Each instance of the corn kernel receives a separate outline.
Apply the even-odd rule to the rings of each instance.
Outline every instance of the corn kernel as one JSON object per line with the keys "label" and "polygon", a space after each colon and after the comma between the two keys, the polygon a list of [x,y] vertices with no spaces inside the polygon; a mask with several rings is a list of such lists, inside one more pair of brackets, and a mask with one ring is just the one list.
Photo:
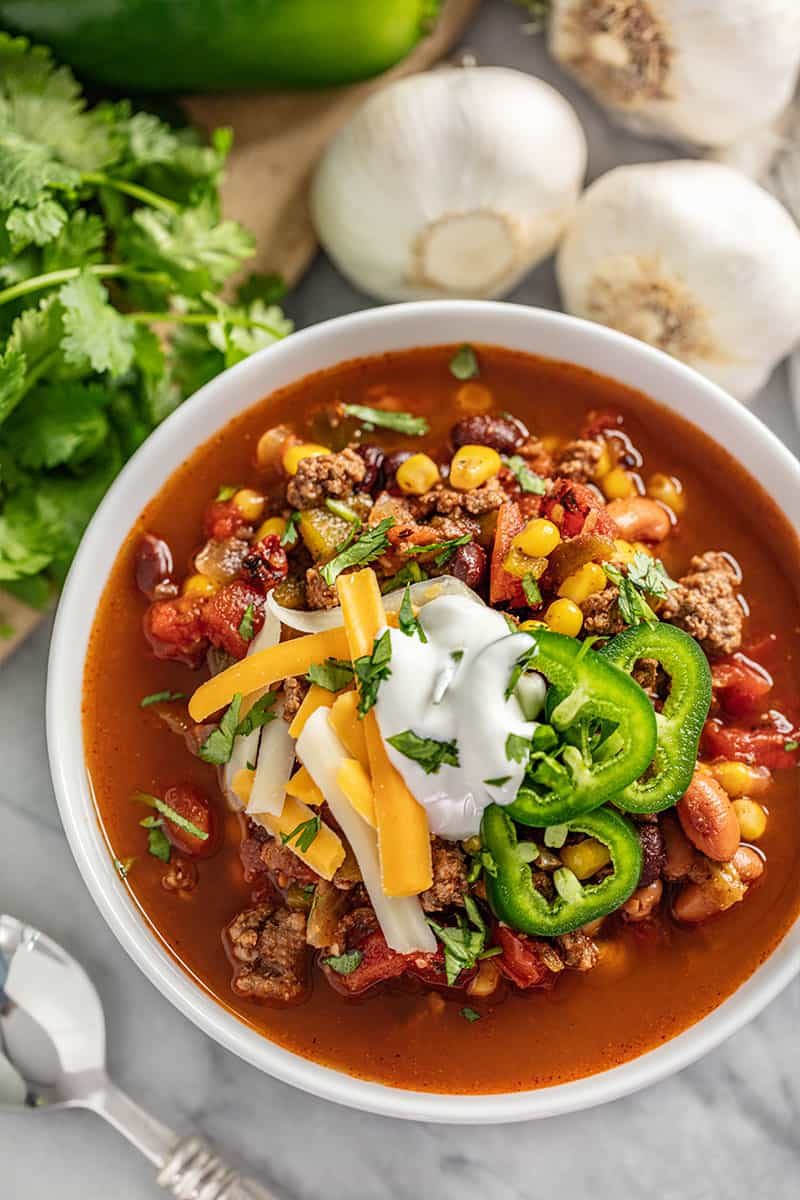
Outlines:
{"label": "corn kernel", "polygon": [[281,517],[275,516],[267,519],[257,529],[255,535],[255,539],[259,541],[270,536],[274,536],[283,537],[288,523]]}
{"label": "corn kernel", "polygon": [[738,820],[742,839],[749,842],[756,841],[764,834],[767,823],[767,816],[763,807],[755,801],[747,797],[740,797],[733,801],[732,806]]}
{"label": "corn kernel", "polygon": [[531,557],[545,557],[550,554],[561,541],[561,536],[558,527],[551,521],[544,518],[535,518],[527,523],[521,532],[513,538],[512,546],[519,549],[525,554]]}
{"label": "corn kernel", "polygon": [[475,415],[485,413],[493,406],[493,395],[485,385],[472,381],[468,381],[459,388],[456,394],[456,406],[463,413],[467,415]]}
{"label": "corn kernel", "polygon": [[416,453],[402,463],[397,470],[396,477],[397,484],[404,493],[414,495],[421,495],[430,490],[440,479],[439,466],[425,453]]}
{"label": "corn kernel", "polygon": [[607,500],[623,499],[632,497],[637,494],[636,484],[633,477],[624,469],[620,467],[615,467],[600,478],[600,486]]}
{"label": "corn kernel", "polygon": [[678,516],[684,512],[686,507],[686,498],[680,480],[674,476],[670,476],[660,473],[655,473],[648,480],[646,489],[648,496],[665,504]]}
{"label": "corn kernel", "polygon": [[583,625],[583,615],[580,608],[571,600],[562,598],[551,603],[545,613],[545,622],[551,631],[564,634],[571,637],[576,637]]}
{"label": "corn kernel", "polygon": [[181,590],[183,595],[200,597],[213,595],[218,589],[218,585],[213,579],[201,574],[197,573],[189,576],[184,580]]}
{"label": "corn kernel", "polygon": [[302,460],[310,457],[327,455],[331,453],[329,449],[321,445],[312,443],[297,443],[290,446],[284,451],[282,461],[284,469],[289,475],[295,475]]}
{"label": "corn kernel", "polygon": [[265,506],[265,497],[253,489],[245,488],[236,492],[233,497],[233,504],[241,514],[248,522],[253,523],[259,519]]}
{"label": "corn kernel", "polygon": [[589,561],[567,577],[562,583],[558,590],[558,595],[579,605],[589,597],[604,590],[607,580],[605,572],[599,564]]}
{"label": "corn kernel", "polygon": [[518,632],[529,632],[543,628],[547,628],[546,622],[535,619],[530,619],[520,623],[518,627]]}
{"label": "corn kernel", "polygon": [[756,767],[733,760],[725,760],[711,764],[711,771],[728,795],[732,798],[762,794],[768,789],[771,779],[771,772],[766,768]]}
{"label": "corn kernel", "polygon": [[594,478],[602,478],[612,470],[613,465],[611,455],[607,444],[603,442],[599,458],[593,472]]}
{"label": "corn kernel", "polygon": [[464,445],[459,448],[451,461],[450,472],[450,486],[459,490],[467,490],[481,486],[489,479],[497,475],[502,464],[499,454],[491,447],[479,445]]}
{"label": "corn kernel", "polygon": [[618,538],[614,540],[614,546],[615,550],[614,557],[614,562],[619,564],[626,565],[633,561],[636,551],[634,545],[627,540]]}
{"label": "corn kernel", "polygon": [[593,838],[587,838],[577,843],[566,845],[560,850],[560,857],[563,864],[573,871],[580,881],[589,878],[611,861],[610,853],[607,846]]}

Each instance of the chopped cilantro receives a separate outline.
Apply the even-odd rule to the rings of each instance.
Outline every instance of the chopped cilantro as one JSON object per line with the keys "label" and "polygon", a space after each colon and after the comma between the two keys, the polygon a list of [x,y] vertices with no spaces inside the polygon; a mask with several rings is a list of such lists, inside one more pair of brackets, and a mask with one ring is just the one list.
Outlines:
{"label": "chopped cilantro", "polygon": [[414,614],[410,594],[410,584],[407,584],[399,612],[399,629],[407,636],[412,637],[416,634],[422,643],[427,643],[427,637],[421,625]]}
{"label": "chopped cilantro", "polygon": [[629,626],[637,625],[643,623],[654,625],[658,623],[658,618],[648,603],[639,587],[616,566],[605,561],[602,565],[606,575],[618,588],[619,594],[617,601],[621,618]]}
{"label": "chopped cilantro", "polygon": [[411,730],[406,730],[386,739],[388,743],[406,757],[418,763],[426,774],[437,774],[442,765],[459,766],[459,755],[456,741],[439,741],[435,739],[420,737]]}
{"label": "chopped cilantro", "polygon": [[268,691],[255,702],[237,726],[235,736],[247,736],[255,730],[276,719],[276,714],[270,711],[274,704],[277,696],[276,691]]}
{"label": "chopped cilantro", "polygon": [[254,605],[251,601],[246,608],[238,628],[238,632],[243,641],[249,643],[254,638]]}
{"label": "chopped cilantro", "polygon": [[170,861],[171,853],[171,845],[167,837],[162,828],[160,826],[150,828],[148,834],[148,853],[166,864]]}
{"label": "chopped cilantro", "polygon": [[253,772],[256,770],[256,764],[253,762],[248,760],[246,763],[246,769]]}
{"label": "chopped cilantro", "polygon": [[[201,829],[194,823],[183,816],[159,797],[143,792],[135,792],[134,799],[154,809],[176,826],[200,840],[205,841],[209,836],[208,832]],[[147,828],[154,828],[159,827],[161,823],[157,817],[146,817],[139,823]]]}
{"label": "chopped cilantro", "polygon": [[669,591],[679,586],[668,574],[661,560],[652,557],[642,550],[636,552],[628,568],[628,579],[636,586],[646,593],[660,599],[666,598]]}
{"label": "chopped cilantro", "polygon": [[482,780],[485,786],[502,787],[511,779],[510,775]]}
{"label": "chopped cilantro", "polygon": [[349,975],[359,967],[363,959],[363,951],[355,949],[338,954],[321,958],[322,963],[341,975]]}
{"label": "chopped cilantro", "polygon": [[477,378],[480,374],[478,361],[474,349],[468,344],[462,344],[451,359],[449,365],[450,372],[457,379],[462,381]]}
{"label": "chopped cilantro", "polygon": [[387,532],[395,523],[393,518],[388,517],[366,531],[350,544],[340,549],[334,557],[320,568],[320,575],[329,586],[333,587],[338,576],[344,570],[352,566],[367,564],[385,552],[389,545]]}
{"label": "chopped cilantro", "polygon": [[352,662],[329,657],[324,663],[311,665],[306,677],[309,682],[332,692],[338,692],[352,682],[354,673]]}
{"label": "chopped cilantro", "polygon": [[427,574],[416,560],[403,565],[395,575],[381,582],[381,592],[385,594],[404,586],[408,583],[422,582],[428,578]]}
{"label": "chopped cilantro", "polygon": [[135,861],[135,857],[129,857],[122,859],[115,857],[113,861],[114,866],[120,876],[123,880],[127,878]]}
{"label": "chopped cilantro", "polygon": [[470,1023],[472,1023],[481,1019],[480,1014],[471,1007],[466,1006],[459,1009],[459,1015]]}
{"label": "chopped cilantro", "polygon": [[290,833],[281,835],[281,840],[284,845],[294,841],[297,848],[302,852],[307,852],[310,848],[317,836],[321,827],[321,819],[319,815],[315,816],[297,825]]}
{"label": "chopped cilantro", "polygon": [[216,765],[221,765],[229,762],[232,754],[234,741],[239,725],[239,717],[242,700],[242,693],[236,693],[216,729],[212,731],[199,748],[199,756],[203,761]]}
{"label": "chopped cilantro", "polygon": [[800,741],[793,739],[788,739],[784,744],[784,750],[787,752],[793,752],[800,748]]}
{"label": "chopped cilantro", "polygon": [[154,704],[164,702],[172,702],[186,698],[186,693],[180,692],[175,692],[168,690],[163,691],[150,694],[142,698],[139,703],[140,708],[146,708]]}
{"label": "chopped cilantro", "polygon": [[522,457],[518,455],[513,455],[506,460],[506,464],[513,474],[523,492],[536,495],[544,495],[546,488],[544,479],[532,471],[527,465]]}
{"label": "chopped cilantro", "polygon": [[218,502],[224,502],[230,500],[236,493],[238,489],[235,485],[222,485],[219,489],[215,499]]}
{"label": "chopped cilantro", "polygon": [[376,702],[379,685],[391,675],[390,663],[392,651],[390,634],[388,628],[380,638],[375,638],[371,655],[358,657],[353,664],[355,676],[358,683],[359,693],[358,713],[361,718],[365,717]]}
{"label": "chopped cilantro", "polygon": [[476,964],[479,956],[485,948],[486,934],[486,925],[475,902],[469,893],[464,893],[464,900],[466,915],[459,913],[456,927],[443,927],[428,917],[428,923],[444,947],[445,967],[448,985],[452,986],[463,970],[471,970]]}
{"label": "chopped cilantro", "polygon": [[452,556],[458,547],[470,543],[472,539],[472,534],[465,534],[458,537],[425,545],[404,547],[404,553],[409,555],[430,554],[435,554],[434,562],[436,566],[443,566]]}
{"label": "chopped cilantro", "polygon": [[291,547],[295,545],[298,539],[298,532],[297,527],[302,515],[299,510],[293,510],[290,514],[287,520],[285,529],[280,539],[280,543],[282,547]]}
{"label": "chopped cilantro", "polygon": [[521,735],[512,733],[508,735],[505,745],[505,754],[507,759],[512,762],[523,763],[527,761],[531,751],[531,741],[527,738]]}
{"label": "chopped cilantro", "polygon": [[345,415],[353,417],[362,422],[367,429],[382,427],[409,436],[422,436],[428,433],[430,427],[428,422],[425,418],[417,417],[405,412],[397,412],[377,409],[356,404],[344,404],[343,409]]}
{"label": "chopped cilantro", "polygon": [[524,594],[529,606],[536,606],[542,603],[542,595],[537,581],[532,573],[527,573],[522,579],[522,585]]}

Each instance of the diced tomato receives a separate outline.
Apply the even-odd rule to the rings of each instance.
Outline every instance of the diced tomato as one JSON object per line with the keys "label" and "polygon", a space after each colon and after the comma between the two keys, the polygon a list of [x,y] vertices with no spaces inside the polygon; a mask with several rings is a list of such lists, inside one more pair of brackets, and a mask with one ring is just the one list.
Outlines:
{"label": "diced tomato", "polygon": [[587,413],[585,422],[580,437],[587,439],[596,439],[598,435],[607,430],[619,428],[623,423],[622,413],[612,410],[591,410]]}
{"label": "diced tomato", "polygon": [[708,757],[730,759],[773,769],[796,767],[800,762],[800,728],[794,727],[784,718],[776,720],[781,714],[771,714],[773,720],[771,725],[763,725],[748,729],[727,726],[717,719],[707,720],[702,737],[702,749]]}
{"label": "diced tomato", "polygon": [[264,592],[269,591],[286,578],[288,571],[288,561],[285,549],[281,546],[279,535],[272,534],[256,542],[242,562],[243,575],[253,583],[259,585]]}
{"label": "diced tomato", "polygon": [[715,694],[725,712],[733,716],[745,716],[756,711],[773,686],[772,678],[764,668],[741,653],[737,653],[730,658],[718,661],[712,668],[712,685]]}
{"label": "diced tomato", "polygon": [[490,587],[490,600],[492,604],[507,602],[513,607],[524,607],[527,603],[520,578],[505,570],[504,561],[511,548],[512,541],[525,525],[525,520],[518,504],[513,501],[507,501],[501,505],[498,511],[496,529],[491,562]]}
{"label": "diced tomato", "polygon": [[594,533],[600,536],[612,538],[619,537],[619,531],[613,519],[608,514],[603,503],[590,487],[567,479],[556,479],[552,489],[542,504],[542,515],[552,520],[559,528],[563,538],[571,538],[583,533]]}
{"label": "diced tomato", "polygon": [[164,816],[164,831],[171,844],[181,853],[193,858],[208,858],[217,851],[219,843],[219,825],[215,812],[206,796],[194,786],[187,784],[179,784],[168,789],[164,796],[164,803],[174,810],[180,816],[206,834],[206,838],[199,837]]}
{"label": "diced tomato", "polygon": [[240,629],[245,613],[251,604],[253,609],[253,629],[254,637],[261,629],[264,622],[264,596],[260,589],[247,582],[237,580],[219,589],[206,600],[202,615],[203,627],[207,636],[213,645],[224,650],[238,660],[246,655],[249,643],[242,636]]}
{"label": "diced tomato", "polygon": [[389,947],[380,931],[374,931],[357,940],[357,944],[349,948],[361,950],[363,956],[359,966],[349,974],[343,975],[323,964],[323,969],[330,983],[336,990],[352,995],[359,994],[381,982],[400,977],[407,972],[432,983],[446,983],[443,955],[440,947],[437,953],[400,954]]}
{"label": "diced tomato", "polygon": [[495,936],[497,943],[503,947],[503,954],[497,958],[497,964],[504,975],[520,988],[541,987],[545,988],[553,985],[556,976],[546,965],[541,956],[541,946],[538,941],[522,933],[518,933],[503,925],[496,925]]}
{"label": "diced tomato", "polygon": [[206,510],[204,518],[204,531],[207,538],[221,541],[235,536],[240,530],[250,524],[231,499],[226,501],[213,501]]}
{"label": "diced tomato", "polygon": [[143,618],[144,633],[156,658],[182,662],[192,667],[200,666],[208,646],[203,617],[206,598],[193,596],[184,596],[173,599],[158,601],[150,605]]}

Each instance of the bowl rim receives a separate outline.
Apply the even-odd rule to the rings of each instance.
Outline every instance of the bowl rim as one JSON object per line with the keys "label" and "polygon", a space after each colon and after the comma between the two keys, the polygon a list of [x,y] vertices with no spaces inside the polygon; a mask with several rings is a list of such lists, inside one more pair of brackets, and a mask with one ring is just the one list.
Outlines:
{"label": "bowl rim", "polygon": [[337,362],[397,349],[465,342],[499,345],[583,365],[648,394],[685,417],[695,405],[708,429],[761,483],[797,529],[800,524],[800,464],[769,429],[713,383],[680,362],[647,345],[605,327],[548,310],[498,302],[454,300],[411,302],[344,315],[315,325],[257,353],[214,379],[170,415],[131,459],[111,487],[87,529],[68,576],[56,616],[49,655],[46,712],[48,752],[58,806],[72,853],[92,898],[122,946],[163,995],[210,1037],[254,1066],[318,1097],[380,1115],[445,1123],[488,1124],[557,1115],[608,1102],[665,1078],[720,1044],[764,1008],[800,970],[800,922],[796,922],[773,951],[738,989],[712,1012],[664,1044],[629,1061],[581,1079],[523,1092],[463,1094],[412,1091],[360,1078],[302,1057],[272,1042],[219,1004],[166,950],[116,872],[98,824],[84,759],[80,704],[64,705],[61,697],[81,695],[86,645],[99,598],[120,545],[119,527],[127,533],[133,518],[188,455],[234,416],[278,388]]}

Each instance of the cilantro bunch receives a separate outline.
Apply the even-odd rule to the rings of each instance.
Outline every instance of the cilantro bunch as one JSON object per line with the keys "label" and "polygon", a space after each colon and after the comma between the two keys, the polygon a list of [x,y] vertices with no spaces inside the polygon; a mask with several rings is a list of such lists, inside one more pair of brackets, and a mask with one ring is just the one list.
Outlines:
{"label": "cilantro bunch", "polygon": [[282,292],[275,278],[253,276],[230,304],[217,295],[225,282],[254,251],[253,237],[234,221],[220,219],[218,185],[231,138],[228,130],[217,130],[207,146],[191,129],[174,129],[149,112],[134,112],[127,102],[104,102],[90,109],[69,69],[55,65],[47,51],[0,33],[0,584],[30,603],[42,604],[65,573],[87,521],[125,460],[180,401],[224,368],[291,331],[276,302]]}

